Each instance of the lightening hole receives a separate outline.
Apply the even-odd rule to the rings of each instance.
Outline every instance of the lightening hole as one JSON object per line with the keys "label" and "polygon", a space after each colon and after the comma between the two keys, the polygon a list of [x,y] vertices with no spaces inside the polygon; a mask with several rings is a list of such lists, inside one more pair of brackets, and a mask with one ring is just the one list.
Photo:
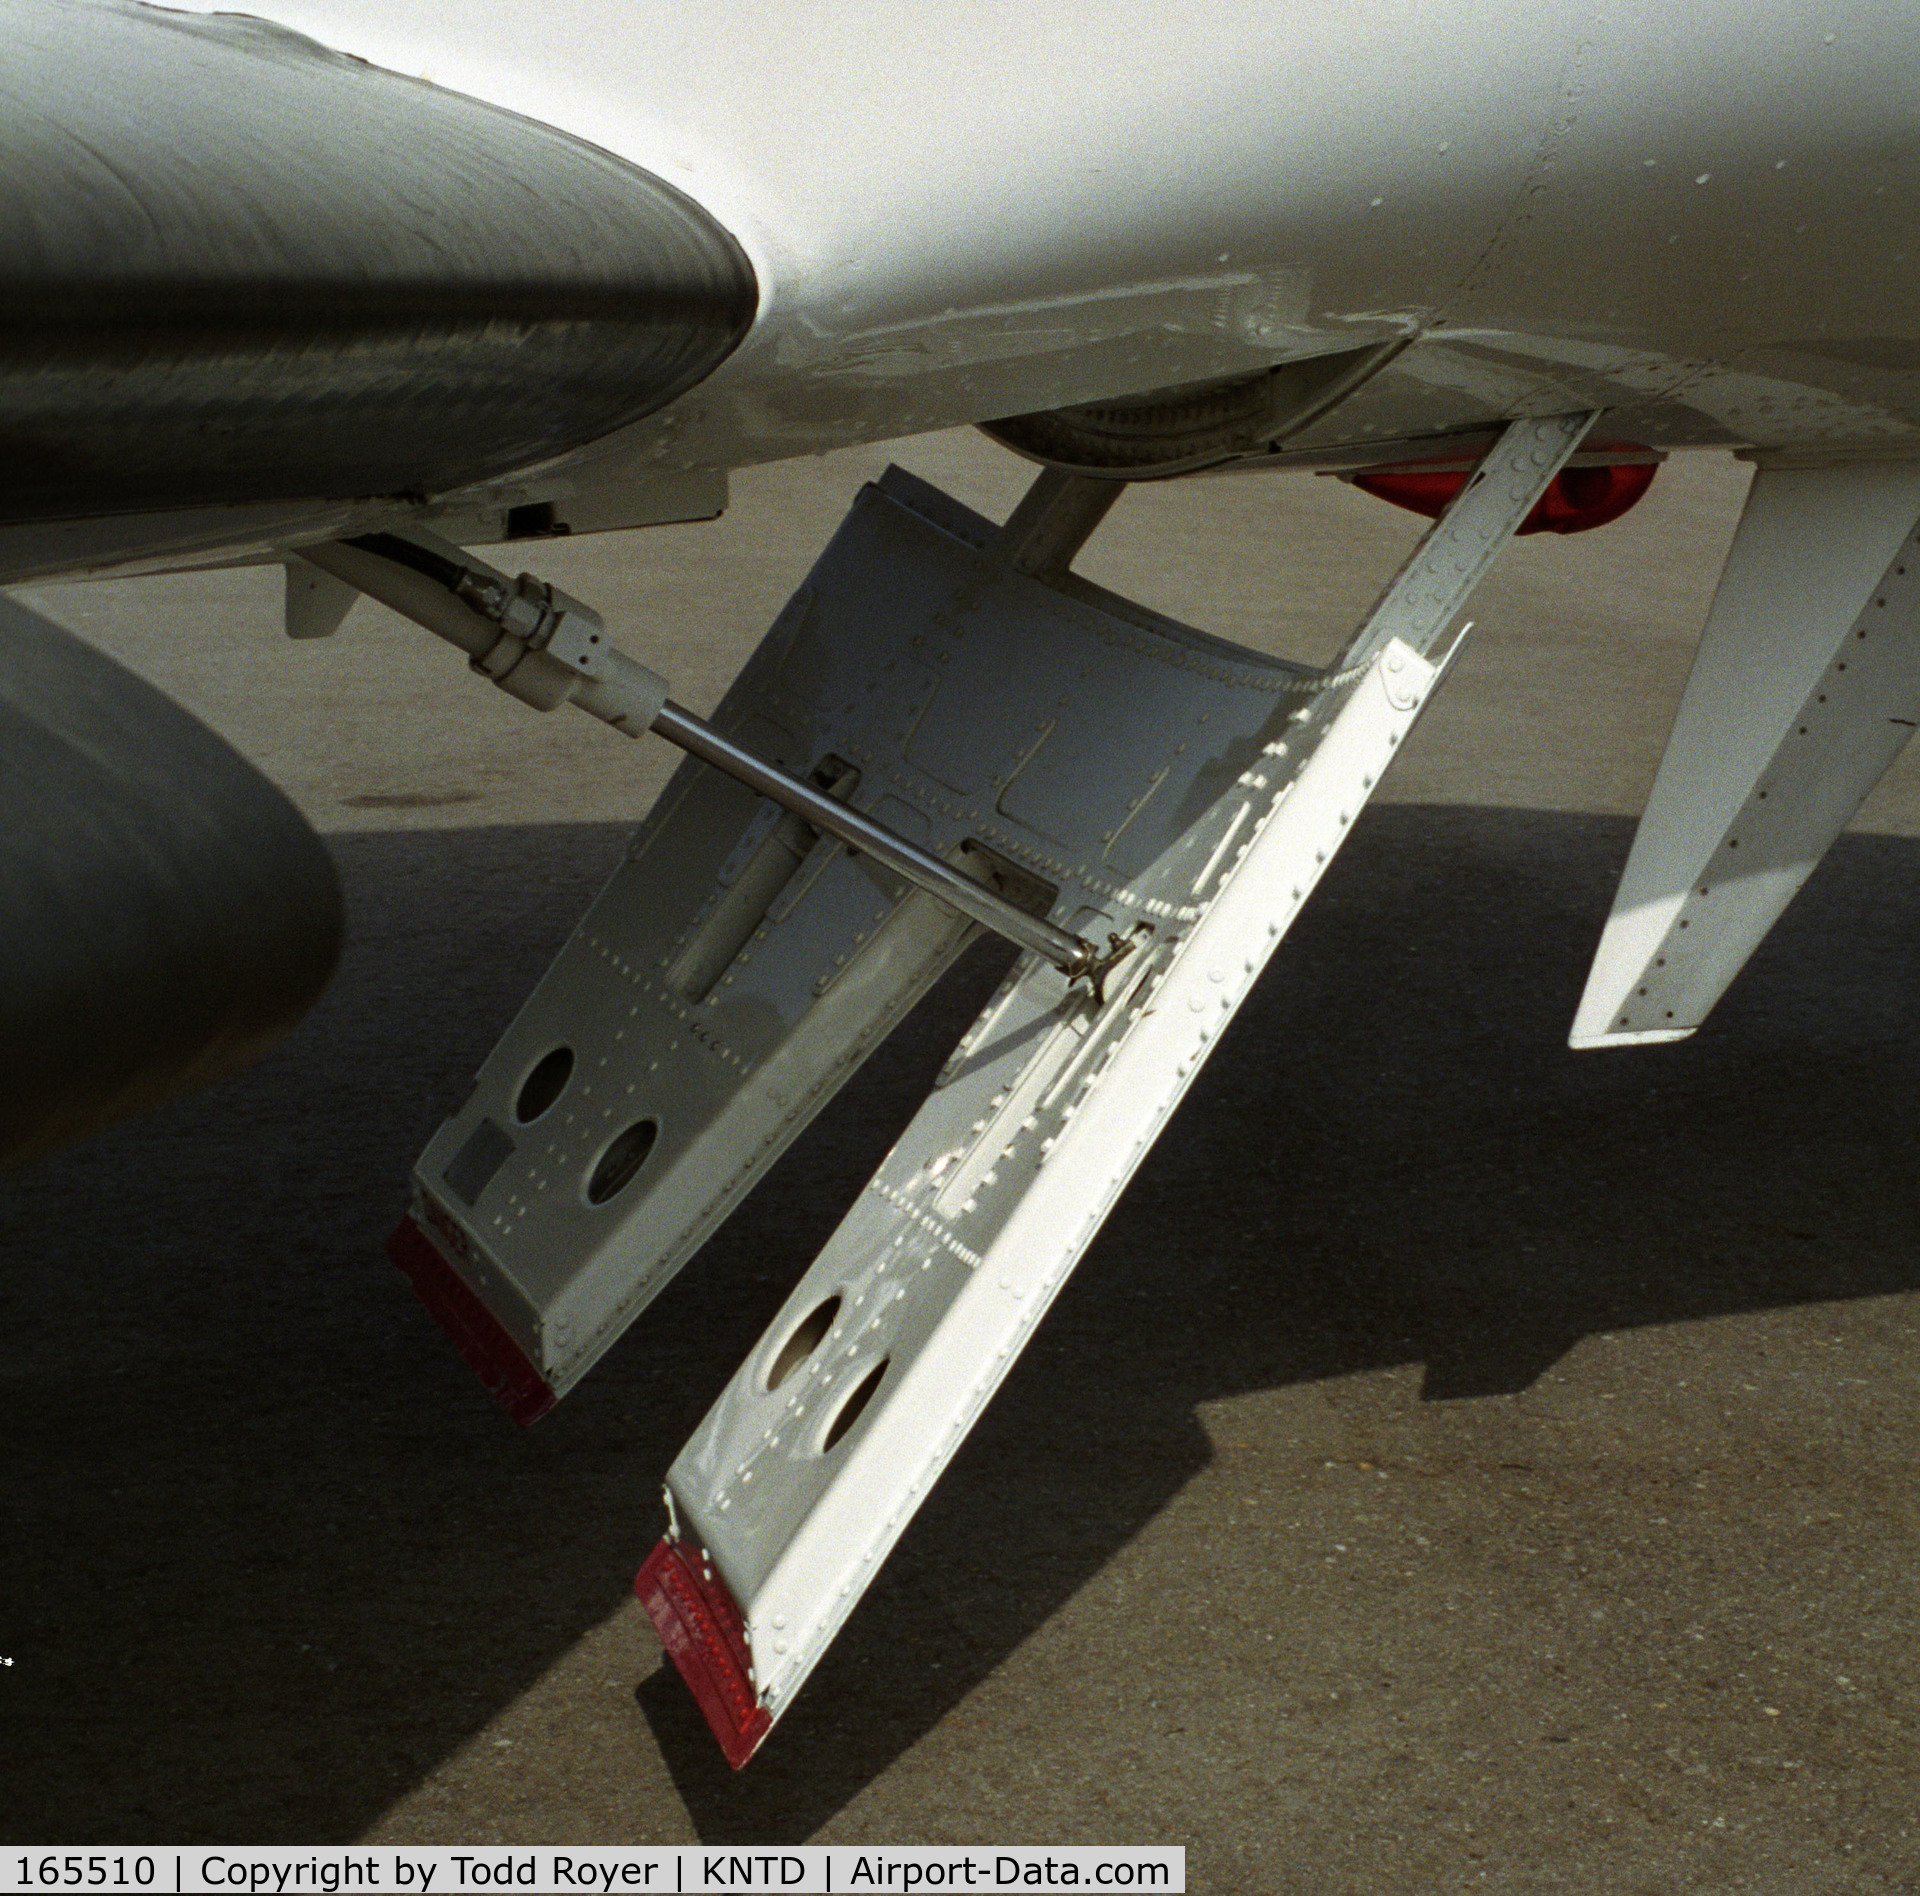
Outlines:
{"label": "lightening hole", "polygon": [[797,1325],[780,1348],[767,1373],[766,1386],[769,1392],[776,1390],[819,1346],[826,1336],[839,1312],[841,1299],[837,1293],[820,1304]]}
{"label": "lightening hole", "polygon": [[600,1205],[614,1197],[633,1179],[645,1162],[658,1136],[657,1121],[645,1119],[627,1128],[604,1149],[589,1178],[586,1193],[590,1205]]}
{"label": "lightening hole", "polygon": [[575,1057],[572,1048],[562,1045],[552,1049],[533,1067],[519,1091],[514,1108],[515,1118],[523,1125],[537,1120],[551,1108],[564,1090],[572,1073]]}
{"label": "lightening hole", "polygon": [[822,1441],[821,1453],[830,1452],[845,1436],[862,1414],[876,1392],[891,1360],[883,1357],[862,1379],[838,1410]]}

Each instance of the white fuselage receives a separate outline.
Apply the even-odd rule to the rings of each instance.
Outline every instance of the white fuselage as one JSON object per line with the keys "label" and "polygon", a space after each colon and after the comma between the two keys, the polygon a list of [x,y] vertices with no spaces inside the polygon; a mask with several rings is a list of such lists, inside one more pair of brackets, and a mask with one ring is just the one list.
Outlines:
{"label": "white fuselage", "polygon": [[1912,10],[1888,0],[1592,9],[1555,0],[1434,0],[1384,11],[1343,1],[1229,10],[1206,0],[1086,0],[1069,10],[867,0],[821,8],[753,0],[696,8],[650,0],[548,0],[535,17],[500,0],[259,0],[252,10],[333,46],[562,127],[657,172],[715,213],[747,248],[763,285],[760,320],[738,355],[674,406],[588,454],[593,466],[733,465],[1172,384],[1407,333],[1420,341],[1315,436],[1322,441],[1398,437],[1566,405],[1609,407],[1608,431],[1665,444],[1871,450],[1920,439],[1920,82]]}

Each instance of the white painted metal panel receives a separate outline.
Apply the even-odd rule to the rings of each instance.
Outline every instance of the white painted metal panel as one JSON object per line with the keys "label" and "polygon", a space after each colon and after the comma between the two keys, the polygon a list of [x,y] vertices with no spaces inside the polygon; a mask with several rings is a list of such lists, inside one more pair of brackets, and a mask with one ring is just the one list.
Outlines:
{"label": "white painted metal panel", "polygon": [[1575,1048],[1650,1043],[1683,1038],[1701,1023],[1908,738],[1920,713],[1920,564],[1913,529],[1920,512],[1920,465],[1764,468],[1758,473],[1569,1037]]}
{"label": "white painted metal panel", "polygon": [[[437,1133],[416,1169],[423,1226],[549,1390],[563,1393],[639,1312],[971,936],[973,925],[699,764],[679,771],[618,872],[481,1070],[472,1097]],[[1195,822],[1255,753],[1275,708],[1309,673],[1236,650],[1077,583],[1072,597],[1014,567],[990,524],[897,471],[867,492],[715,715],[717,725],[774,763],[838,783],[850,802],[1097,940],[1140,916],[1159,925],[1193,919],[1193,904],[1132,887],[1135,874],[1174,850],[1182,863],[1217,846]],[[645,1148],[628,1181],[604,1190],[634,1129]]]}
{"label": "white painted metal panel", "polygon": [[1357,0],[1224,7],[1207,0],[1083,0],[1072,9],[850,0],[831,14],[774,0],[692,9],[678,0],[547,0],[536,32],[506,0],[251,0],[247,9],[361,57],[560,127],[650,169],[714,212],[750,253],[765,294],[756,333],[715,375],[667,410],[537,476],[538,491],[582,512],[652,468],[735,465],[1240,372],[1394,337],[1426,336],[1323,441],[1400,438],[1575,405],[1631,412],[1631,431],[1669,444],[1912,439],[1920,420],[1910,328],[1917,164],[1912,140],[1911,9],[1893,0],[1607,9],[1551,0],[1436,0],[1383,17]]}
{"label": "white painted metal panel", "polygon": [[[1424,701],[1438,670],[1397,640],[1340,687],[1291,693],[1224,794],[1108,907],[1116,924],[1153,930],[1102,1006],[1026,957],[958,1049],[926,1104],[670,1473],[669,1488],[682,1532],[716,1561],[744,1615],[763,1704],[776,1715],[790,1698],[1017,1356],[1336,850]],[[826,1326],[802,1361],[789,1367],[788,1339],[820,1326]]]}
{"label": "white painted metal panel", "polygon": [[[1130,935],[1140,944],[1097,998],[1026,956],[953,1054],[926,1103],[668,1474],[674,1533],[641,1570],[640,1591],[732,1760],[741,1764],[797,1690],[1017,1356],[1378,784],[1443,668],[1424,655],[1452,625],[1474,586],[1593,420],[1584,413],[1513,424],[1395,579],[1335,670],[1313,674],[1265,663],[1068,580],[1062,594],[989,557],[914,644],[940,672],[888,775],[971,799],[975,833],[1046,874],[1081,933]],[[977,744],[1015,703],[1014,746]]]}

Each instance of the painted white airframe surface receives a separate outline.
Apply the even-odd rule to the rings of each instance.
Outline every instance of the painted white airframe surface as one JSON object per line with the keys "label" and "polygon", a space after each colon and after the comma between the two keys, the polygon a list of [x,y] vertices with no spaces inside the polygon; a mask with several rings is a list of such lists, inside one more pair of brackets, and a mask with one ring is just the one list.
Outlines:
{"label": "painted white airframe surface", "polygon": [[1208,0],[1088,0],[1068,9],[856,0],[824,10],[773,0],[546,0],[536,16],[499,0],[259,0],[248,10],[354,54],[563,127],[665,176],[720,216],[752,255],[766,300],[754,335],[709,381],[576,464],[575,483],[632,480],[654,466],[745,463],[1215,375],[1403,333],[1427,338],[1314,438],[1377,438],[1508,414],[1606,406],[1622,432],[1675,442],[1898,444],[1920,423],[1910,317],[1920,266],[1920,70],[1891,51],[1911,39],[1911,10],[1893,0],[1593,10],[1564,0],[1431,0],[1382,12],[1351,0],[1224,9]]}
{"label": "painted white airframe surface", "polygon": [[1920,711],[1920,468],[1857,466],[1763,469],[1754,486],[1573,1027],[1576,1048],[1681,1039],[1700,1024],[1868,792],[1907,745]]}

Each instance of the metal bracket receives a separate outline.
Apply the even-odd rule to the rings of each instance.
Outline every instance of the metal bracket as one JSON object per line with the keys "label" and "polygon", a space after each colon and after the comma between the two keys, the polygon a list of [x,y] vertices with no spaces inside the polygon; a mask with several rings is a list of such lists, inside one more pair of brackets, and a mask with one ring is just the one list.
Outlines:
{"label": "metal bracket", "polygon": [[[733,1762],[741,1763],[787,1706],[1024,1345],[1351,828],[1459,646],[1434,659],[1475,583],[1592,422],[1583,415],[1515,424],[1397,577],[1336,668],[1322,675],[1268,667],[1268,702],[1248,697],[1238,664],[1187,648],[1187,678],[1136,670],[1115,648],[1023,644],[1019,669],[986,663],[960,678],[953,657],[896,761],[967,777],[960,715],[927,729],[949,695],[1006,693],[1025,672],[1040,715],[1030,749],[993,786],[998,817],[1024,817],[1056,840],[1048,866],[1068,901],[1098,902],[1118,931],[1141,930],[1141,947],[1097,997],[1069,991],[1050,970],[1022,962],[958,1048],[914,1121],[667,1475],[675,1535],[641,1574],[638,1589]],[[666,1555],[674,1548],[701,1587],[665,1588]],[[1134,780],[1149,763],[1147,784],[1118,807],[1108,783]],[[707,1636],[723,1623],[738,1627],[737,1643]],[[1075,739],[1087,726],[1105,733],[1101,748]]]}
{"label": "metal bracket", "polygon": [[1872,787],[1910,740],[1920,709],[1920,467],[1859,464],[1810,468],[1763,468],[1758,472],[1570,1034],[1577,1049],[1683,1039],[1703,1021]]}
{"label": "metal bracket", "polygon": [[[1110,502],[1071,477],[1045,475],[1002,531],[897,470],[866,491],[697,742],[808,786],[784,817],[742,783],[690,765],[678,772],[617,873],[424,1155],[395,1254],[499,1393],[526,1418],[574,1381],[663,1285],[973,934],[971,914],[838,841],[855,814],[1093,957],[1065,967],[1037,942],[954,1053],[913,1123],[668,1474],[672,1535],[641,1572],[640,1593],[736,1765],[746,1759],[794,1694],[1015,1358],[1335,854],[1459,647],[1445,643],[1466,597],[1592,421],[1587,415],[1515,423],[1416,551],[1334,669],[1323,673],[1245,653],[1066,575],[1071,554]],[[445,635],[497,641],[501,624],[457,600]],[[424,624],[446,607],[412,599]]]}
{"label": "metal bracket", "polygon": [[1598,418],[1597,411],[1511,422],[1486,451],[1469,481],[1414,549],[1335,664],[1335,671],[1364,663],[1396,637],[1426,655],[1456,620],[1501,551]]}

